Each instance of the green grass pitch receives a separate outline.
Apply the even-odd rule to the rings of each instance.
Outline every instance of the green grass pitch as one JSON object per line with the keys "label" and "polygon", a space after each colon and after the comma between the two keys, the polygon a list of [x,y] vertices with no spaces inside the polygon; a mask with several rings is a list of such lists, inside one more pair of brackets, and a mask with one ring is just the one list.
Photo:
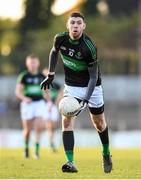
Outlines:
{"label": "green grass pitch", "polygon": [[61,173],[61,166],[65,161],[65,156],[62,148],[60,148],[57,153],[53,153],[48,149],[41,149],[41,157],[38,161],[32,157],[32,149],[30,152],[31,156],[30,159],[24,159],[22,149],[0,149],[0,179],[5,179],[10,178],[19,179],[17,178],[24,179],[24,178],[29,179],[85,179],[137,179],[141,179],[141,149],[112,149],[113,163],[114,164],[113,171],[109,174],[104,174],[102,167],[101,148],[75,148],[75,162],[78,168],[79,172],[76,174]]}

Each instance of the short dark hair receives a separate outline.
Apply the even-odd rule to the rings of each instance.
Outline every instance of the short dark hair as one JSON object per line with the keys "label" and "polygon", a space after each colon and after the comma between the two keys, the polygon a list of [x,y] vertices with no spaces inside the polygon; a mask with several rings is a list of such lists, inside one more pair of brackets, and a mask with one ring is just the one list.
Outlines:
{"label": "short dark hair", "polygon": [[31,58],[32,59],[36,58],[39,59],[39,57],[32,53],[33,54],[29,54],[26,58]]}
{"label": "short dark hair", "polygon": [[69,18],[72,17],[79,17],[83,19],[84,20],[85,20],[84,16],[80,13],[78,12],[74,12],[70,14]]}

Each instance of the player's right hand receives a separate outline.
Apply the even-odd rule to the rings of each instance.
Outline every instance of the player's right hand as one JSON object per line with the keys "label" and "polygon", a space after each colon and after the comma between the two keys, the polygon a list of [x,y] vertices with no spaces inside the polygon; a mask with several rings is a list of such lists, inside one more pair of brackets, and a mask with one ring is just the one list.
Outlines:
{"label": "player's right hand", "polygon": [[50,86],[53,87],[52,80],[53,82],[54,76],[55,75],[50,75],[50,74],[41,82],[40,86],[42,87],[40,88],[45,90],[50,88]]}
{"label": "player's right hand", "polygon": [[75,116],[77,116],[83,112],[86,108],[88,103],[88,101],[84,99],[80,104],[80,108],[79,109],[76,113]]}

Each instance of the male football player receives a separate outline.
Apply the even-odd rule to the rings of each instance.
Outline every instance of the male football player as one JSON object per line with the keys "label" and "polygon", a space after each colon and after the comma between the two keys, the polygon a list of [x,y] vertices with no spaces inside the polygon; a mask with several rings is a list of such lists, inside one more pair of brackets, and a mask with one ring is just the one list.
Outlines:
{"label": "male football player", "polygon": [[40,88],[40,84],[43,80],[46,77],[41,73],[39,71],[39,67],[40,63],[38,57],[34,55],[28,55],[26,59],[26,65],[27,69],[18,76],[16,88],[16,95],[21,101],[21,115],[23,130],[24,143],[25,145],[24,150],[24,154],[25,158],[29,158],[29,139],[32,128],[35,130],[35,157],[39,159],[39,144],[40,134],[43,128],[43,119],[45,118],[46,114],[46,104],[43,98],[43,93]]}
{"label": "male football player", "polygon": [[[79,114],[88,106],[89,108],[91,119],[99,135],[103,148],[102,157],[103,155],[103,167],[105,173],[110,173],[112,169],[112,162],[109,147],[109,143],[108,128],[107,124],[105,120],[104,112],[104,108],[103,93],[101,83],[101,79],[99,65],[97,57],[97,49],[95,43],[93,43],[90,37],[83,33],[86,26],[83,15],[77,12],[70,15],[67,22],[67,26],[68,32],[59,33],[55,37],[53,47],[51,50],[49,58],[49,71],[48,75],[41,84],[41,88],[45,89],[49,87],[52,83],[55,73],[55,69],[59,52],[60,52],[64,67],[65,77],[65,83],[64,96],[72,96],[76,98],[80,102],[81,106],[80,110],[77,112],[76,116]],[[74,163],[73,155],[74,143],[74,137],[73,130],[74,118],[62,116],[62,136],[63,140],[64,148],[68,162],[62,166],[62,172],[76,172],[78,171]]]}

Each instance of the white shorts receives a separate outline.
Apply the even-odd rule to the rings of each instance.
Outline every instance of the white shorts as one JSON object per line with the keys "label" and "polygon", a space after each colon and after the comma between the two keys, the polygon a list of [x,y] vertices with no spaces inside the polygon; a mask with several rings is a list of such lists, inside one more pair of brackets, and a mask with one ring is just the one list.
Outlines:
{"label": "white shorts", "polygon": [[44,100],[41,100],[37,101],[32,101],[31,103],[21,102],[20,111],[21,109],[21,119],[24,120],[32,120],[34,118],[40,117],[44,119],[45,119],[46,115],[46,104]]}
{"label": "white shorts", "polygon": [[58,108],[56,104],[49,102],[47,102],[46,105],[46,109],[47,111],[46,116],[46,120],[49,121],[54,121],[54,122],[59,120],[60,118],[60,116]]}
{"label": "white shorts", "polygon": [[[101,86],[96,86],[89,100],[88,106],[94,108],[98,108],[103,106],[104,105],[103,94],[102,86],[100,85]],[[82,100],[84,99],[86,93],[87,87],[81,87],[69,86],[65,84],[64,92],[64,96],[71,96],[79,99]]]}

